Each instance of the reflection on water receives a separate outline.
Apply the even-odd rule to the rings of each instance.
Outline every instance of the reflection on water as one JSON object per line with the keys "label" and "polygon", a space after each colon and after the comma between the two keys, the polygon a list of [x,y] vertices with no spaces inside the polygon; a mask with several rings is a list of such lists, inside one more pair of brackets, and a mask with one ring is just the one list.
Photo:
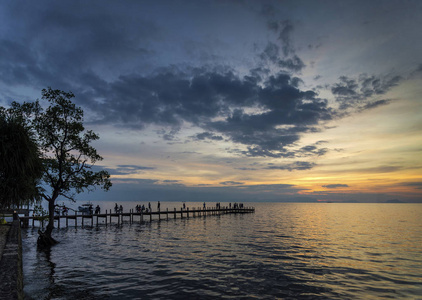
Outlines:
{"label": "reflection on water", "polygon": [[399,204],[256,204],[256,214],[228,215],[166,220],[89,228],[62,228],[55,233],[60,243],[48,253],[35,251],[36,229],[23,230],[25,291],[35,299],[210,299],[220,298],[247,299],[251,298],[270,299],[277,297],[295,299],[370,299],[387,298],[414,299],[422,293],[422,223],[421,219],[422,205]]}

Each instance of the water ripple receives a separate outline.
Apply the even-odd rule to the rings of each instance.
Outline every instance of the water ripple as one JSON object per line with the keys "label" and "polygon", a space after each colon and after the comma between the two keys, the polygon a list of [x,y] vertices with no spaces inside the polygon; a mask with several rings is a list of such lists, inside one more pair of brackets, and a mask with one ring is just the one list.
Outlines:
{"label": "water ripple", "polygon": [[[23,231],[25,293],[36,299],[274,299],[372,299],[387,298],[414,299],[421,293],[422,245],[422,224],[415,211],[421,213],[421,206],[384,206],[380,216],[378,206],[302,204],[261,204],[254,215],[229,215],[184,219],[176,219],[130,224],[102,226],[97,228],[62,228],[54,234],[61,242],[49,252],[37,252],[33,246],[36,240],[36,230],[30,229]],[[397,218],[387,218],[394,214]]]}

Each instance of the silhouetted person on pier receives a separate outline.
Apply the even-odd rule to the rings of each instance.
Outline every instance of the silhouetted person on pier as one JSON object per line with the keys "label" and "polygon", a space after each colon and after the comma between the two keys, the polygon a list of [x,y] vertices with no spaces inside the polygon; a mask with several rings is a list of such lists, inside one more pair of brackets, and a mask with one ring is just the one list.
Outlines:
{"label": "silhouetted person on pier", "polygon": [[151,205],[149,201],[148,206],[148,210],[151,211]]}
{"label": "silhouetted person on pier", "polygon": [[186,204],[184,202],[183,204],[183,210],[187,209],[186,208]]}
{"label": "silhouetted person on pier", "polygon": [[160,212],[160,201],[158,201],[157,206],[157,211]]}
{"label": "silhouetted person on pier", "polygon": [[120,210],[119,208],[121,214],[122,212],[123,214],[123,208],[121,204],[120,206]]}
{"label": "silhouetted person on pier", "polygon": [[231,210],[231,203],[229,203],[229,207]]}
{"label": "silhouetted person on pier", "polygon": [[89,214],[92,215],[93,213],[93,205],[91,205],[93,204],[89,205]]}
{"label": "silhouetted person on pier", "polygon": [[203,205],[203,209],[207,208],[206,207],[206,203],[204,201]]}
{"label": "silhouetted person on pier", "polygon": [[95,209],[95,214],[100,214],[100,207],[98,204]]}
{"label": "silhouetted person on pier", "polygon": [[115,208],[114,206],[115,213],[118,213],[119,208],[116,202],[115,204]]}

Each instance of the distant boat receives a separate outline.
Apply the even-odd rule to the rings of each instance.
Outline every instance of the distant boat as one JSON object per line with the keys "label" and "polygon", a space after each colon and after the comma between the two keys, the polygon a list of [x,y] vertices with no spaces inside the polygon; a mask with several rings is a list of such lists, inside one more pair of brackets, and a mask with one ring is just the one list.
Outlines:
{"label": "distant boat", "polygon": [[89,202],[88,202],[84,204],[83,204],[80,206],[78,206],[78,211],[84,213],[92,213],[93,209],[93,204]]}

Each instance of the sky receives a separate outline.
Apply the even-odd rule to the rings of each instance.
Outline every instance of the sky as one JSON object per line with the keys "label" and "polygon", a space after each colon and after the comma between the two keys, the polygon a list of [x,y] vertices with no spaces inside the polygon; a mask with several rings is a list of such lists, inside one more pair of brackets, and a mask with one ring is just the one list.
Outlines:
{"label": "sky", "polygon": [[248,202],[272,201],[289,202],[384,202],[389,201],[422,202],[422,1],[403,0],[363,1],[231,1],[209,0],[187,1],[43,1],[0,0],[0,105],[7,106],[13,101],[32,101],[41,98],[41,90],[48,87],[73,92],[75,103],[85,111],[84,125],[101,136],[94,144],[103,159],[95,167],[110,172],[113,186],[109,192],[98,191],[77,197],[84,200]]}

